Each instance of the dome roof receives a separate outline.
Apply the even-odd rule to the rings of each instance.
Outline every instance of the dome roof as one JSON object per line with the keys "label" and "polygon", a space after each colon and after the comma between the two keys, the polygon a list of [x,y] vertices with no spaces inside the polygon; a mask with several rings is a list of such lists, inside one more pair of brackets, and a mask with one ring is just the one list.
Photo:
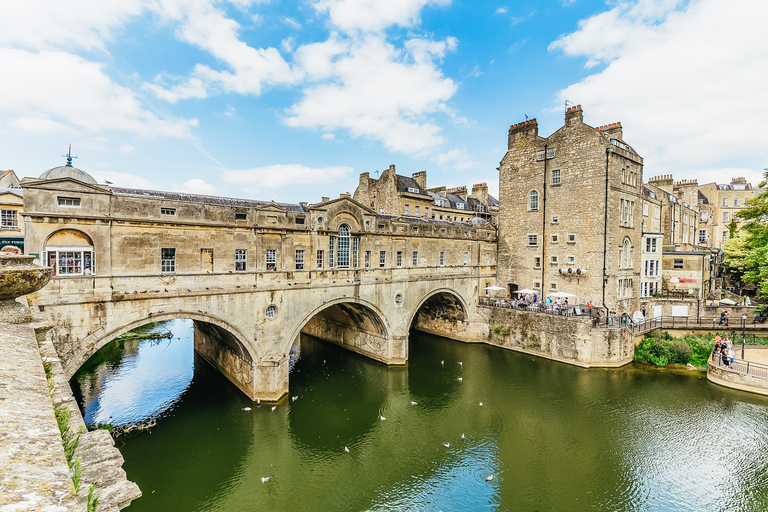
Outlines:
{"label": "dome roof", "polygon": [[93,184],[98,184],[96,180],[86,172],[72,166],[59,166],[48,170],[40,175],[39,179],[50,179],[71,178],[83,182]]}
{"label": "dome roof", "polygon": [[488,223],[488,221],[479,217],[474,217],[469,220],[469,222],[473,225],[484,225]]}

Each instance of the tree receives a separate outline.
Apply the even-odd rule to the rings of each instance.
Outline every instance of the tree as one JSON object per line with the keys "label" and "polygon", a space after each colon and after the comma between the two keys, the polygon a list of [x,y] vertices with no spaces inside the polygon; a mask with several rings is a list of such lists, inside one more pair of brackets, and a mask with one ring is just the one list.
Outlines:
{"label": "tree", "polygon": [[[768,189],[746,203],[747,207],[740,211],[737,215],[740,219],[747,221],[724,246],[723,250],[725,255],[723,263],[726,270],[735,278],[740,278],[744,283],[756,283],[758,296],[768,299]],[[764,174],[764,179],[758,187],[764,188],[768,183],[768,169]]]}

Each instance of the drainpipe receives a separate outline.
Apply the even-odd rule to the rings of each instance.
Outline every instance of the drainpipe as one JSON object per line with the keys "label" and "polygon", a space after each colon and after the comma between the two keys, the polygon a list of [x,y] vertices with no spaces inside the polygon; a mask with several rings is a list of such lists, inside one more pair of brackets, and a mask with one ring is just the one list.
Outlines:
{"label": "drainpipe", "polygon": [[544,281],[545,275],[545,269],[547,264],[545,255],[546,253],[546,201],[547,179],[547,151],[548,145],[545,143],[544,150],[544,178],[542,200],[542,250],[541,273],[541,298],[544,299],[545,285]]}
{"label": "drainpipe", "polygon": [[612,148],[608,147],[605,150],[606,157],[605,166],[605,200],[604,223],[604,255],[603,262],[602,305],[606,312],[606,318],[608,318],[609,310],[605,303],[605,297],[607,277],[607,230],[608,208],[608,192],[609,176],[608,172],[609,162],[609,156]]}

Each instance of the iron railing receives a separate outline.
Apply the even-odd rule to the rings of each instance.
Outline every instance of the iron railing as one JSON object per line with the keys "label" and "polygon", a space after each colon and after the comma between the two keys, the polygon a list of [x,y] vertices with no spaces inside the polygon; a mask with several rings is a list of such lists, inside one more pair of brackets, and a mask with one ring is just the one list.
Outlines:
{"label": "iron railing", "polygon": [[715,360],[710,364],[712,364],[721,368],[727,368],[734,371],[745,374],[764,378],[768,378],[768,365],[762,363],[758,363],[740,359],[734,359],[734,361],[726,367],[723,364],[719,353],[715,353]]}

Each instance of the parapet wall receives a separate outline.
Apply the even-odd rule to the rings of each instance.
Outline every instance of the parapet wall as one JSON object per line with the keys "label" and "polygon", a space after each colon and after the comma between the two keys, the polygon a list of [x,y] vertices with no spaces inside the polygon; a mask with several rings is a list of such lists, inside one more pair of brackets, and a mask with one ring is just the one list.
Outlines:
{"label": "parapet wall", "polygon": [[768,395],[768,379],[753,375],[743,373],[715,365],[711,361],[708,362],[707,379],[716,384],[731,388],[758,394]]}
{"label": "parapet wall", "polygon": [[634,355],[634,340],[632,335],[627,329],[593,329],[590,318],[562,317],[501,308],[480,306],[479,310],[488,316],[489,333],[486,342],[493,345],[583,367],[618,367],[632,362]]}

